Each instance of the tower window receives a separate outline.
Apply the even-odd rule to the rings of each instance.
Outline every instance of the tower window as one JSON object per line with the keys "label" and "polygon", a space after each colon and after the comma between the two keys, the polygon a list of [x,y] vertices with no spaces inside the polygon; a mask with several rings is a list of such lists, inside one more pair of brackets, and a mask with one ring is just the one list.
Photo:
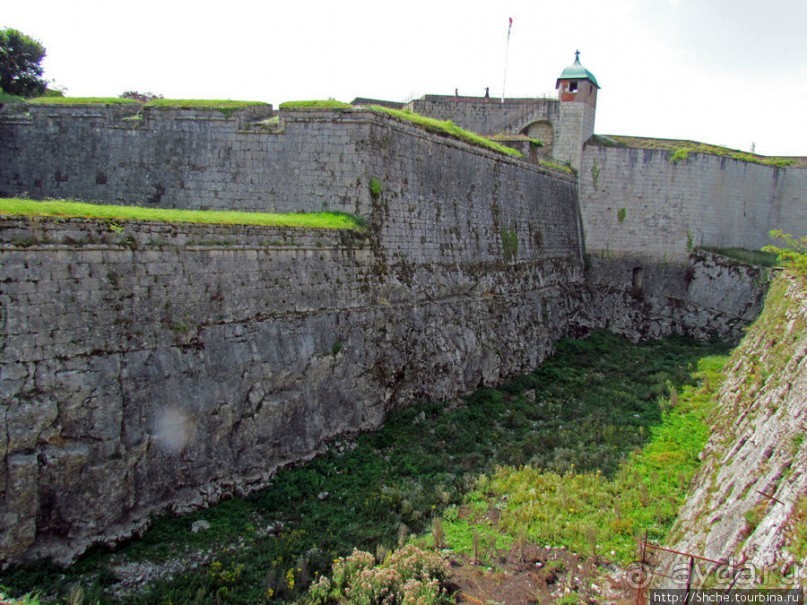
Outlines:
{"label": "tower window", "polygon": [[576,81],[571,81],[569,84],[569,91],[572,92],[577,92],[578,88],[578,82]]}

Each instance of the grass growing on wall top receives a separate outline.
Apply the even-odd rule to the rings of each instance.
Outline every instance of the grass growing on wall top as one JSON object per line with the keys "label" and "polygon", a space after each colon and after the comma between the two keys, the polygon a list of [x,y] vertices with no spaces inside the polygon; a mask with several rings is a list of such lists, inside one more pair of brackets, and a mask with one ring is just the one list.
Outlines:
{"label": "grass growing on wall top", "polygon": [[[266,102],[257,101],[190,99],[165,99],[161,98],[152,100],[142,106],[146,108],[165,109],[183,109],[216,110],[228,115],[233,112],[243,108],[268,105]],[[39,97],[25,102],[36,105],[87,106],[98,105],[143,105],[135,99],[114,97],[54,97]]]}
{"label": "grass growing on wall top", "polygon": [[349,109],[353,109],[353,105],[332,99],[328,99],[326,100],[307,100],[289,101],[281,103],[279,107],[282,110],[316,110]]}
{"label": "grass growing on wall top", "polygon": [[25,101],[29,104],[36,105],[51,105],[74,106],[102,105],[106,106],[113,105],[122,105],[139,104],[139,102],[133,99],[113,97],[64,97],[44,96]]}
{"label": "grass growing on wall top", "polygon": [[722,255],[746,264],[768,267],[773,267],[779,264],[776,254],[759,250],[755,250],[739,248],[725,248],[703,247],[702,250]]}
{"label": "grass growing on wall top", "polygon": [[[399,110],[377,105],[372,105],[368,107],[373,112],[387,115],[406,122],[412,123],[430,132],[458,139],[471,144],[489,149],[512,157],[523,158],[523,154],[516,150],[469,131],[463,129],[448,121],[443,121],[421,115],[408,110]],[[350,110],[355,109],[352,105],[331,99],[326,100],[308,100],[284,102],[280,106],[280,110]]]}
{"label": "grass growing on wall top", "polygon": [[470,144],[486,148],[512,157],[523,158],[523,154],[515,149],[499,144],[485,137],[461,128],[450,121],[443,121],[421,115],[411,111],[394,109],[377,105],[371,105],[369,110],[382,114],[388,115],[399,120],[412,123],[430,132],[455,138]]}
{"label": "grass growing on wall top", "polygon": [[565,173],[571,175],[575,174],[576,171],[570,165],[544,158],[539,158],[538,162],[540,166]]}
{"label": "grass growing on wall top", "polygon": [[797,165],[798,158],[774,157],[768,157],[710,144],[685,140],[662,139],[616,135],[595,135],[594,141],[602,146],[665,150],[670,152],[670,162],[674,164],[686,160],[690,154],[703,154],[720,156],[740,161],[778,167],[787,167]]}
{"label": "grass growing on wall top", "polygon": [[236,111],[244,108],[267,105],[267,103],[258,101],[220,100],[194,99],[168,99],[161,98],[154,99],[145,104],[143,108],[153,108],[159,110],[182,109],[211,110],[219,111],[227,116]]}
{"label": "grass growing on wall top", "polygon": [[93,204],[74,201],[37,201],[15,198],[0,198],[0,215],[32,217],[76,218],[110,220],[129,220],[176,223],[221,224],[328,229],[363,229],[364,223],[360,218],[345,213],[331,212],[301,213],[279,213],[169,209]]}
{"label": "grass growing on wall top", "polygon": [[0,89],[0,104],[11,103],[18,103],[26,100],[22,97],[12,95],[7,93]]}

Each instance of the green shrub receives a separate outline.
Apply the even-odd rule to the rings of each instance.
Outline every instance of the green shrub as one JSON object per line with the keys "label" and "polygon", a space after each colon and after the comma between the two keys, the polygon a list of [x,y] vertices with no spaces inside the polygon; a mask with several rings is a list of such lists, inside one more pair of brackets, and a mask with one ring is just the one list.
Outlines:
{"label": "green shrub", "polygon": [[0,604],[5,605],[40,605],[40,601],[39,597],[32,595],[28,595],[18,598],[20,599],[7,597],[1,589],[3,587],[0,587]]}
{"label": "green shrub", "polygon": [[9,94],[4,92],[5,91],[0,90],[0,105],[4,104],[17,103],[23,102],[25,99],[22,97]]}
{"label": "green shrub", "polygon": [[805,560],[807,557],[807,495],[800,495],[794,513],[794,518],[793,529],[788,538],[788,549],[796,558],[796,560]]}
{"label": "green shrub", "polygon": [[680,148],[670,153],[669,160],[671,164],[676,164],[682,161],[687,161],[691,150],[687,148]]}
{"label": "green shrub", "polygon": [[515,229],[509,229],[502,227],[500,232],[503,254],[505,260],[510,261],[516,259],[518,254],[518,236]]}
{"label": "green shrub", "polygon": [[370,179],[369,188],[370,194],[373,200],[377,200],[380,196],[382,192],[382,182],[378,178],[374,177]]}

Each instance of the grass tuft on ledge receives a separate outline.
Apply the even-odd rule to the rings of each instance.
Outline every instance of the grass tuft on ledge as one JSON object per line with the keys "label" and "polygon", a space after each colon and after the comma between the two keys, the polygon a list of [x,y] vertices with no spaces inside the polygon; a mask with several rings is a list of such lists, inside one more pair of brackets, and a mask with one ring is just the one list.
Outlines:
{"label": "grass tuft on ledge", "polygon": [[68,200],[40,201],[16,198],[0,198],[0,216],[42,217],[55,218],[81,218],[103,220],[138,221],[205,224],[242,225],[321,229],[358,230],[364,229],[364,222],[360,217],[338,212],[286,213],[169,209],[95,204]]}

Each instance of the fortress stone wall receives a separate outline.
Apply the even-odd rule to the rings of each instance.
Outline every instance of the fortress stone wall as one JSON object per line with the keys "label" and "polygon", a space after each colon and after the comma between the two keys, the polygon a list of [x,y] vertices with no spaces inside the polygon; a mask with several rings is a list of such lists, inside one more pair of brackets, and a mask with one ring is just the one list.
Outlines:
{"label": "fortress stone wall", "polygon": [[[142,119],[122,116],[118,108],[31,107],[30,115],[0,119],[0,195],[67,198],[171,208],[220,209],[284,212],[338,210],[369,217],[383,204],[395,231],[380,233],[392,257],[416,254],[419,260],[442,260],[447,249],[467,260],[492,260],[500,249],[503,228],[517,231],[519,254],[529,257],[534,247],[549,255],[565,255],[580,245],[575,180],[560,174],[548,179],[544,169],[453,140],[431,135],[412,125],[367,111],[282,112],[276,129],[261,123],[254,114],[226,116],[219,111],[146,110]],[[374,178],[381,184],[383,199],[372,199],[369,184]],[[480,203],[488,214],[480,214]]]}
{"label": "fortress stone wall", "polygon": [[667,150],[615,148],[589,144],[585,146],[580,174],[580,199],[587,251],[623,254],[639,252],[669,258],[683,259],[696,247],[757,249],[769,243],[769,231],[776,228],[799,236],[807,233],[807,170],[800,168],[778,168],[704,154],[691,154],[687,159],[673,163]]}
{"label": "fortress stone wall", "polygon": [[[141,200],[161,182],[160,205],[244,207],[250,209],[337,208],[359,213],[369,222],[366,233],[124,223],[121,227],[100,221],[0,221],[0,319],[3,463],[0,469],[0,559],[7,561],[51,556],[64,563],[95,541],[113,541],[142,527],[156,511],[189,509],[232,492],[244,493],[266,484],[277,466],[307,458],[323,448],[329,438],[379,426],[389,409],[421,397],[445,400],[536,366],[570,328],[585,293],[580,232],[574,180],[365,112],[282,116],[281,133],[245,132],[236,115],[224,120],[168,120],[176,123],[175,155],[165,153],[165,128],[78,120],[19,120],[4,124],[19,152],[28,140],[45,156],[30,167],[49,184],[45,196],[69,186],[72,197],[100,198],[104,190]],[[218,161],[247,169],[203,204],[193,198],[205,188],[191,178]],[[252,164],[282,143],[287,154],[294,143],[295,162]],[[121,166],[130,161],[143,179],[140,192]],[[21,179],[21,169],[4,155],[3,176]],[[48,139],[50,156],[43,137],[61,129],[65,136]],[[250,181],[251,169],[262,175],[261,187]],[[378,196],[370,191],[371,178],[382,183]],[[91,177],[100,170],[107,176],[104,184]],[[320,164],[329,153],[335,165]],[[58,171],[67,178],[45,180]]]}
{"label": "fortress stone wall", "polygon": [[[128,108],[31,108],[30,113],[0,113],[0,194],[76,198],[167,207],[260,210],[344,210],[364,217],[369,228],[362,233],[83,221],[3,219],[0,226],[0,412],[7,430],[0,432],[0,562],[51,556],[66,563],[93,542],[114,541],[142,527],[154,512],[189,508],[266,485],[276,467],[312,456],[332,438],[380,425],[389,409],[422,397],[446,400],[537,366],[561,336],[604,326],[637,339],[675,333],[734,337],[758,309],[766,277],[710,256],[678,257],[672,266],[653,249],[647,257],[591,253],[586,260],[576,178],[449,139],[369,111],[282,112],[276,117],[269,107],[234,113],[149,110],[138,116]],[[779,192],[786,199],[795,184]]]}
{"label": "fortress stone wall", "polygon": [[567,259],[536,258],[526,263],[419,265],[385,275],[368,241],[347,234],[235,228],[174,227],[127,224],[122,234],[109,232],[103,223],[72,221],[39,225],[6,220],[2,223],[2,415],[4,422],[0,484],[3,559],[50,556],[64,562],[97,540],[113,541],[144,525],[155,512],[186,510],[230,493],[244,493],[267,484],[277,466],[307,458],[322,449],[328,439],[380,426],[388,410],[418,397],[447,399],[537,365],[566,331],[582,286],[581,265]]}

